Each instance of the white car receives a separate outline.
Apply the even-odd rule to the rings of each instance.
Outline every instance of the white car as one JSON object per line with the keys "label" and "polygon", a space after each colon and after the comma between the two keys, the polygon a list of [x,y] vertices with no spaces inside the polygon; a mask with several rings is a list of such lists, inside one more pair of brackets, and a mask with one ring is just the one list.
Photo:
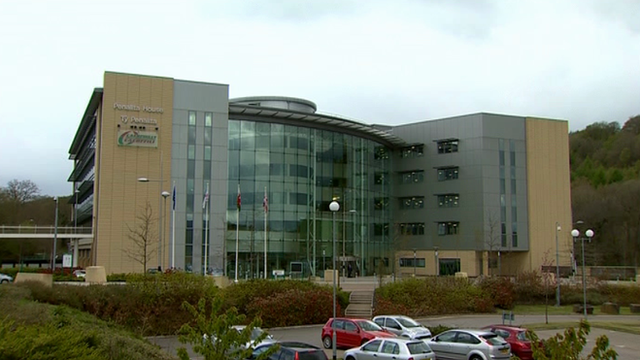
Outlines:
{"label": "white car", "polygon": [[436,359],[436,355],[425,341],[399,338],[377,338],[369,341],[361,346],[347,350],[344,355],[344,360],[362,360],[385,359],[408,360],[419,360]]}
{"label": "white car", "polygon": [[[258,327],[252,329],[249,343],[248,341],[244,346],[246,348],[254,348],[260,345],[275,342],[275,341],[272,335],[268,334],[266,336],[263,340],[257,342],[257,340],[265,331]],[[236,325],[231,327],[239,332],[242,332],[246,327],[245,325]],[[210,337],[205,333],[202,338],[206,341]]]}
{"label": "white car", "polygon": [[432,337],[430,330],[423,325],[412,319],[406,316],[400,315],[381,315],[373,318],[373,321],[384,329],[397,335],[398,336],[413,339],[418,339],[425,340]]}
{"label": "white car", "polygon": [[73,271],[73,276],[79,278],[85,278],[86,276],[86,271],[84,270],[77,270]]}
{"label": "white car", "polygon": [[10,275],[2,274],[0,272],[0,283],[5,284],[3,283],[8,283],[13,282],[13,277],[9,276]]}

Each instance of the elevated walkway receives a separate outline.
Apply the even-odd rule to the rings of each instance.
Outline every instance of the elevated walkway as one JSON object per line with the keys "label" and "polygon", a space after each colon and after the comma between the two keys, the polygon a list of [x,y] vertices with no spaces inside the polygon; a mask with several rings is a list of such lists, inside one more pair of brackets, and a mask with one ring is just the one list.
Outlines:
{"label": "elevated walkway", "polygon": [[56,237],[59,239],[93,239],[92,227],[77,227],[33,226],[10,226],[0,225],[0,239],[52,239]]}

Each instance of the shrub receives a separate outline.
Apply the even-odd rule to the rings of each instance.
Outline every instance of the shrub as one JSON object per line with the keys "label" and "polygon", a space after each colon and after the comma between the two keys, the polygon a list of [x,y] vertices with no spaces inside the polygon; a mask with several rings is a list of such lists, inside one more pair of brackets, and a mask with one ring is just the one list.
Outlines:
{"label": "shrub", "polygon": [[503,277],[485,277],[480,280],[479,285],[482,290],[488,294],[493,304],[496,308],[508,310],[513,308],[515,302],[514,289],[514,284],[509,278]]}
{"label": "shrub", "polygon": [[[266,297],[256,298],[247,308],[247,312],[248,318],[255,318],[260,317],[265,327],[274,327],[291,326],[309,324],[319,324],[324,323],[333,316],[333,300],[332,292],[327,291],[327,289],[314,289],[310,290],[290,289],[283,292],[275,294],[270,297]],[[340,304],[336,304],[336,313],[341,315],[341,309]]]}
{"label": "shrub", "polygon": [[453,329],[452,327],[447,326],[440,324],[436,325],[438,326],[429,327],[429,329],[431,332],[432,336],[435,336],[443,332]]}
{"label": "shrub", "polygon": [[544,303],[545,295],[545,288],[543,279],[541,275],[538,271],[527,271],[520,273],[516,276],[514,286],[515,300],[521,304],[527,304]]}

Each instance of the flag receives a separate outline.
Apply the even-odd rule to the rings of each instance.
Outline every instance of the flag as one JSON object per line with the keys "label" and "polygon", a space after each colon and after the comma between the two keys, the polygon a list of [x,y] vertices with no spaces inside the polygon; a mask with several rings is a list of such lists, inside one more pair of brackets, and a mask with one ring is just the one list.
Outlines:
{"label": "flag", "polygon": [[265,192],[263,200],[263,206],[265,214],[268,213],[268,196],[265,188]]}
{"label": "flag", "polygon": [[209,186],[207,183],[207,186],[202,205],[203,209],[205,209],[207,203],[209,198]]}
{"label": "flag", "polygon": [[237,210],[240,211],[241,209],[241,197],[240,186],[238,183],[238,187],[237,204]]}
{"label": "flag", "polygon": [[173,185],[172,198],[172,210],[175,210],[176,206],[176,188],[175,181]]}

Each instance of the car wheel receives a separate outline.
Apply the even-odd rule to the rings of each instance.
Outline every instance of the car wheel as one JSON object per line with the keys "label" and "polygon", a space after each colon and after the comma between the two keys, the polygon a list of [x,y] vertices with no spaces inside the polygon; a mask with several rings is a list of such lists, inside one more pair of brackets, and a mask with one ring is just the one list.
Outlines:
{"label": "car wheel", "polygon": [[477,355],[473,355],[469,360],[483,360],[482,357],[481,357]]}
{"label": "car wheel", "polygon": [[356,360],[353,356],[349,356],[344,360]]}
{"label": "car wheel", "polygon": [[2,284],[7,283],[8,283],[8,280],[4,279],[0,281],[0,283],[4,283]]}
{"label": "car wheel", "polygon": [[323,339],[323,344],[324,348],[328,349],[332,348],[332,341],[331,337],[327,336],[326,335]]}

